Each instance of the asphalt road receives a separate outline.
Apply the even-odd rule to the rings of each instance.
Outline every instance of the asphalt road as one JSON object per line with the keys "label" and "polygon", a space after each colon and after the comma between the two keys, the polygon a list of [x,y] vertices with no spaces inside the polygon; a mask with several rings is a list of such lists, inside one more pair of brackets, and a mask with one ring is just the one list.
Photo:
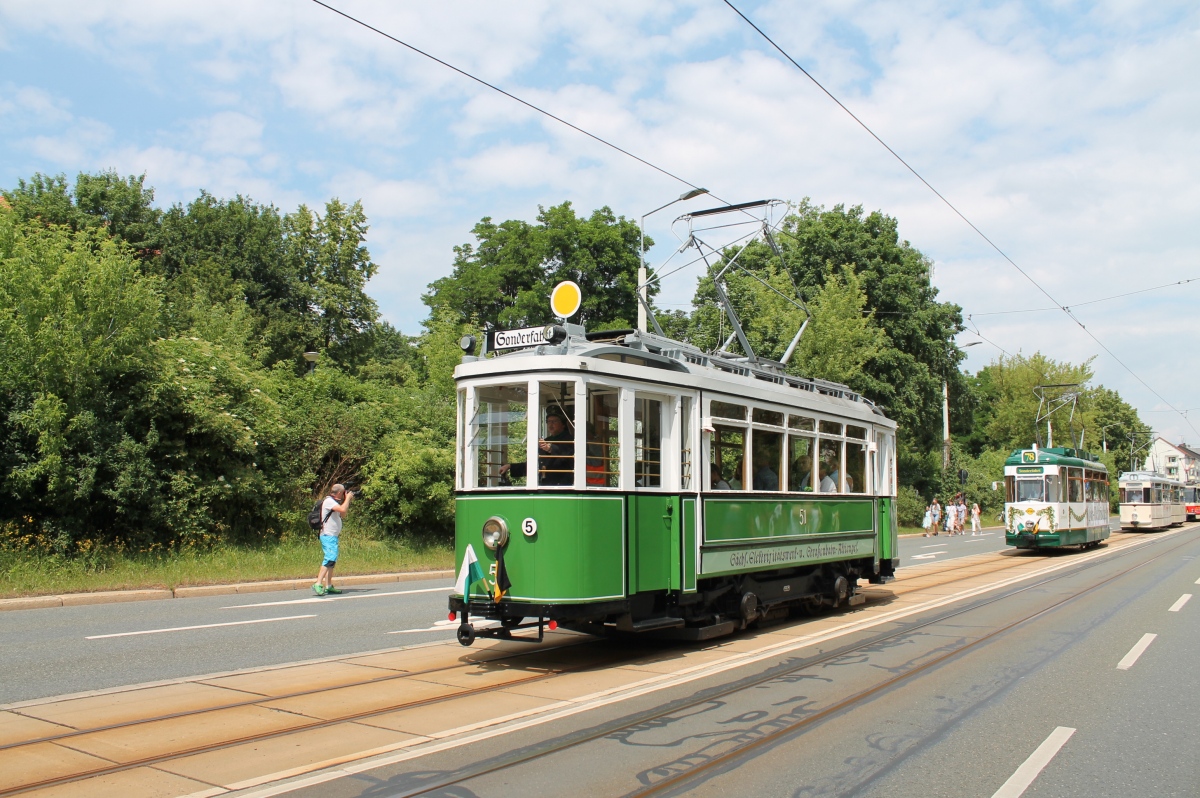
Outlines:
{"label": "asphalt road", "polygon": [[[535,795],[862,796],[885,798],[1061,796],[1195,796],[1200,793],[1200,759],[1195,756],[1194,722],[1200,708],[1195,664],[1200,653],[1200,601],[1183,599],[1200,591],[1200,528],[1191,528],[1114,556],[1078,555],[1080,564],[1027,583],[827,644],[823,650],[802,652],[751,668],[626,701],[564,720],[309,787],[288,794],[324,797],[426,795],[502,797]],[[549,752],[522,762],[516,758]]]}
{"label": "asphalt road", "polygon": [[[20,652],[17,667],[10,667],[0,685],[0,704],[71,693],[391,648],[453,637],[456,624],[447,621],[447,601],[452,579],[348,587],[343,596],[319,598],[296,591],[0,612],[0,638],[9,652]],[[900,543],[901,567],[1004,549],[1003,535],[995,528],[980,536],[902,537]]]}
{"label": "asphalt road", "polygon": [[0,612],[0,638],[10,659],[0,683],[0,704],[118,686],[384,649],[452,637],[456,626],[447,622],[447,602],[452,579],[347,587],[343,596],[318,598],[309,593],[292,590],[276,592]]}

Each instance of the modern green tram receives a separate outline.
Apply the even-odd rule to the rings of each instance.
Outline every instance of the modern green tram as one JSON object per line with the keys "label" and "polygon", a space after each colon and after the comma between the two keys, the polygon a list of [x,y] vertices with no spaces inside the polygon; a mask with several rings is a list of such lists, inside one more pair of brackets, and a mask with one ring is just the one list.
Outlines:
{"label": "modern green tram", "polygon": [[1056,548],[1077,545],[1084,549],[1095,547],[1110,536],[1109,513],[1109,480],[1106,466],[1093,454],[1074,448],[1035,448],[1014,451],[1005,462],[1005,540],[1007,545],[1023,549]]}
{"label": "modern green tram", "polygon": [[[590,333],[571,324],[530,330],[489,332],[490,357],[474,357],[474,341],[464,338],[464,360],[456,369],[458,409],[455,557],[458,579],[448,605],[464,646],[479,636],[541,640],[545,629],[566,628],[596,634],[656,632],[669,637],[704,640],[791,612],[860,602],[858,579],[883,583],[897,569],[895,423],[848,386],[787,375],[778,363],[712,354],[654,334],[628,330]],[[512,634],[519,629],[537,629],[537,636]]]}
{"label": "modern green tram", "polygon": [[1182,524],[1187,520],[1187,507],[1185,501],[1186,486],[1181,482],[1163,474],[1152,472],[1141,471],[1121,473],[1119,480],[1120,500],[1120,521],[1122,528],[1132,530],[1144,530],[1161,529]]}

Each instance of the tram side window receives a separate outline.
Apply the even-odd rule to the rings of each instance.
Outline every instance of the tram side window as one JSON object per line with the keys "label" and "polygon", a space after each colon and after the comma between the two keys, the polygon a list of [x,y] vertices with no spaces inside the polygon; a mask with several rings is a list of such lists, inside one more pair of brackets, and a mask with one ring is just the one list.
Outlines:
{"label": "tram side window", "polygon": [[540,430],[538,449],[538,484],[542,486],[560,487],[574,485],[575,443],[575,398],[573,382],[541,382],[539,390],[539,407]]}
{"label": "tram side window", "polygon": [[1046,491],[1046,501],[1054,503],[1062,502],[1064,498],[1061,494],[1061,484],[1059,475],[1049,475],[1045,477]]}
{"label": "tram side window", "polygon": [[661,447],[662,433],[662,401],[655,399],[639,396],[635,399],[635,482],[640,487],[662,487],[662,451]]}
{"label": "tram side window", "polygon": [[1015,477],[1009,475],[1005,476],[1006,503],[1013,503],[1016,501],[1015,482],[1016,482]]}
{"label": "tram side window", "polygon": [[780,433],[757,429],[753,433],[753,460],[752,485],[754,490],[771,491],[780,491],[780,482],[783,435]]}
{"label": "tram side window", "polygon": [[[526,383],[521,384],[481,387],[476,390],[477,402],[475,415],[471,422],[471,441],[478,469],[473,487],[489,488],[525,484],[524,469],[526,454],[528,391]],[[522,465],[520,477],[509,473],[516,464]]]}
{"label": "tram side window", "polygon": [[1084,501],[1083,490],[1082,469],[1068,469],[1069,494],[1068,498],[1070,502],[1074,503]]}
{"label": "tram side window", "polygon": [[711,488],[715,490],[744,490],[745,429],[720,425],[715,425],[710,451],[711,461],[710,466]]}
{"label": "tram side window", "polygon": [[619,423],[618,419],[619,391],[615,388],[600,388],[590,387],[587,394],[586,453],[585,469],[587,487],[619,488]]}
{"label": "tram side window", "polygon": [[[866,489],[866,445],[849,440],[846,444],[846,468],[845,477],[846,481],[845,490],[849,493],[864,493]],[[848,433],[855,428],[848,427]]]}
{"label": "tram side window", "polygon": [[[840,491],[841,485],[842,464],[841,459],[843,442],[821,438],[819,442],[820,452],[818,467],[819,491],[823,493]],[[821,422],[822,426],[829,422]]]}
{"label": "tram side window", "polygon": [[730,403],[717,400],[713,400],[710,405],[711,416],[739,420],[746,420],[747,416],[747,409],[745,405]]}
{"label": "tram side window", "polygon": [[789,435],[789,444],[788,490],[795,492],[812,492],[814,488],[812,479],[813,469],[814,439],[808,436],[796,435]]}

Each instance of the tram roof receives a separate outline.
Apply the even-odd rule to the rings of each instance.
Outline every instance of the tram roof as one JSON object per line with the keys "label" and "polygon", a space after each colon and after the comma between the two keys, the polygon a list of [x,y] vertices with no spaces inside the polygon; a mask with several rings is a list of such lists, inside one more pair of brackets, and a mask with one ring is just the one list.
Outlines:
{"label": "tram roof", "polygon": [[[1107,467],[1099,460],[1098,456],[1081,449],[1061,447],[1020,450],[1014,450],[1005,461],[1005,466],[1036,465],[1063,465],[1107,471]],[[1035,453],[1036,461],[1026,459],[1022,456],[1031,452]]]}
{"label": "tram roof", "polygon": [[894,429],[895,425],[876,404],[844,384],[787,374],[781,364],[760,359],[755,362],[730,353],[708,353],[683,342],[635,330],[585,332],[580,325],[564,325],[569,335],[561,345],[545,344],[499,353],[490,358],[466,356],[454,372],[456,380],[545,371],[574,371],[667,386],[686,387],[845,416]]}
{"label": "tram roof", "polygon": [[1123,483],[1128,482],[1157,482],[1176,486],[1183,487],[1185,483],[1179,480],[1158,472],[1146,471],[1135,471],[1133,472],[1122,472],[1119,478],[1119,482]]}

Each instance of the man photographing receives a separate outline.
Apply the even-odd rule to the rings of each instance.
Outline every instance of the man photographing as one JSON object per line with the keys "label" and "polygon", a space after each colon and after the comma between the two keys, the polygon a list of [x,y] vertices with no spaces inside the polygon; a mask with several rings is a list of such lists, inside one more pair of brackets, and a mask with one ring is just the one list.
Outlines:
{"label": "man photographing", "polygon": [[334,485],[321,506],[321,513],[324,520],[319,538],[324,558],[316,582],[311,588],[317,596],[341,594],[343,592],[332,584],[332,575],[338,558],[339,540],[344,518],[354,494],[339,483]]}

